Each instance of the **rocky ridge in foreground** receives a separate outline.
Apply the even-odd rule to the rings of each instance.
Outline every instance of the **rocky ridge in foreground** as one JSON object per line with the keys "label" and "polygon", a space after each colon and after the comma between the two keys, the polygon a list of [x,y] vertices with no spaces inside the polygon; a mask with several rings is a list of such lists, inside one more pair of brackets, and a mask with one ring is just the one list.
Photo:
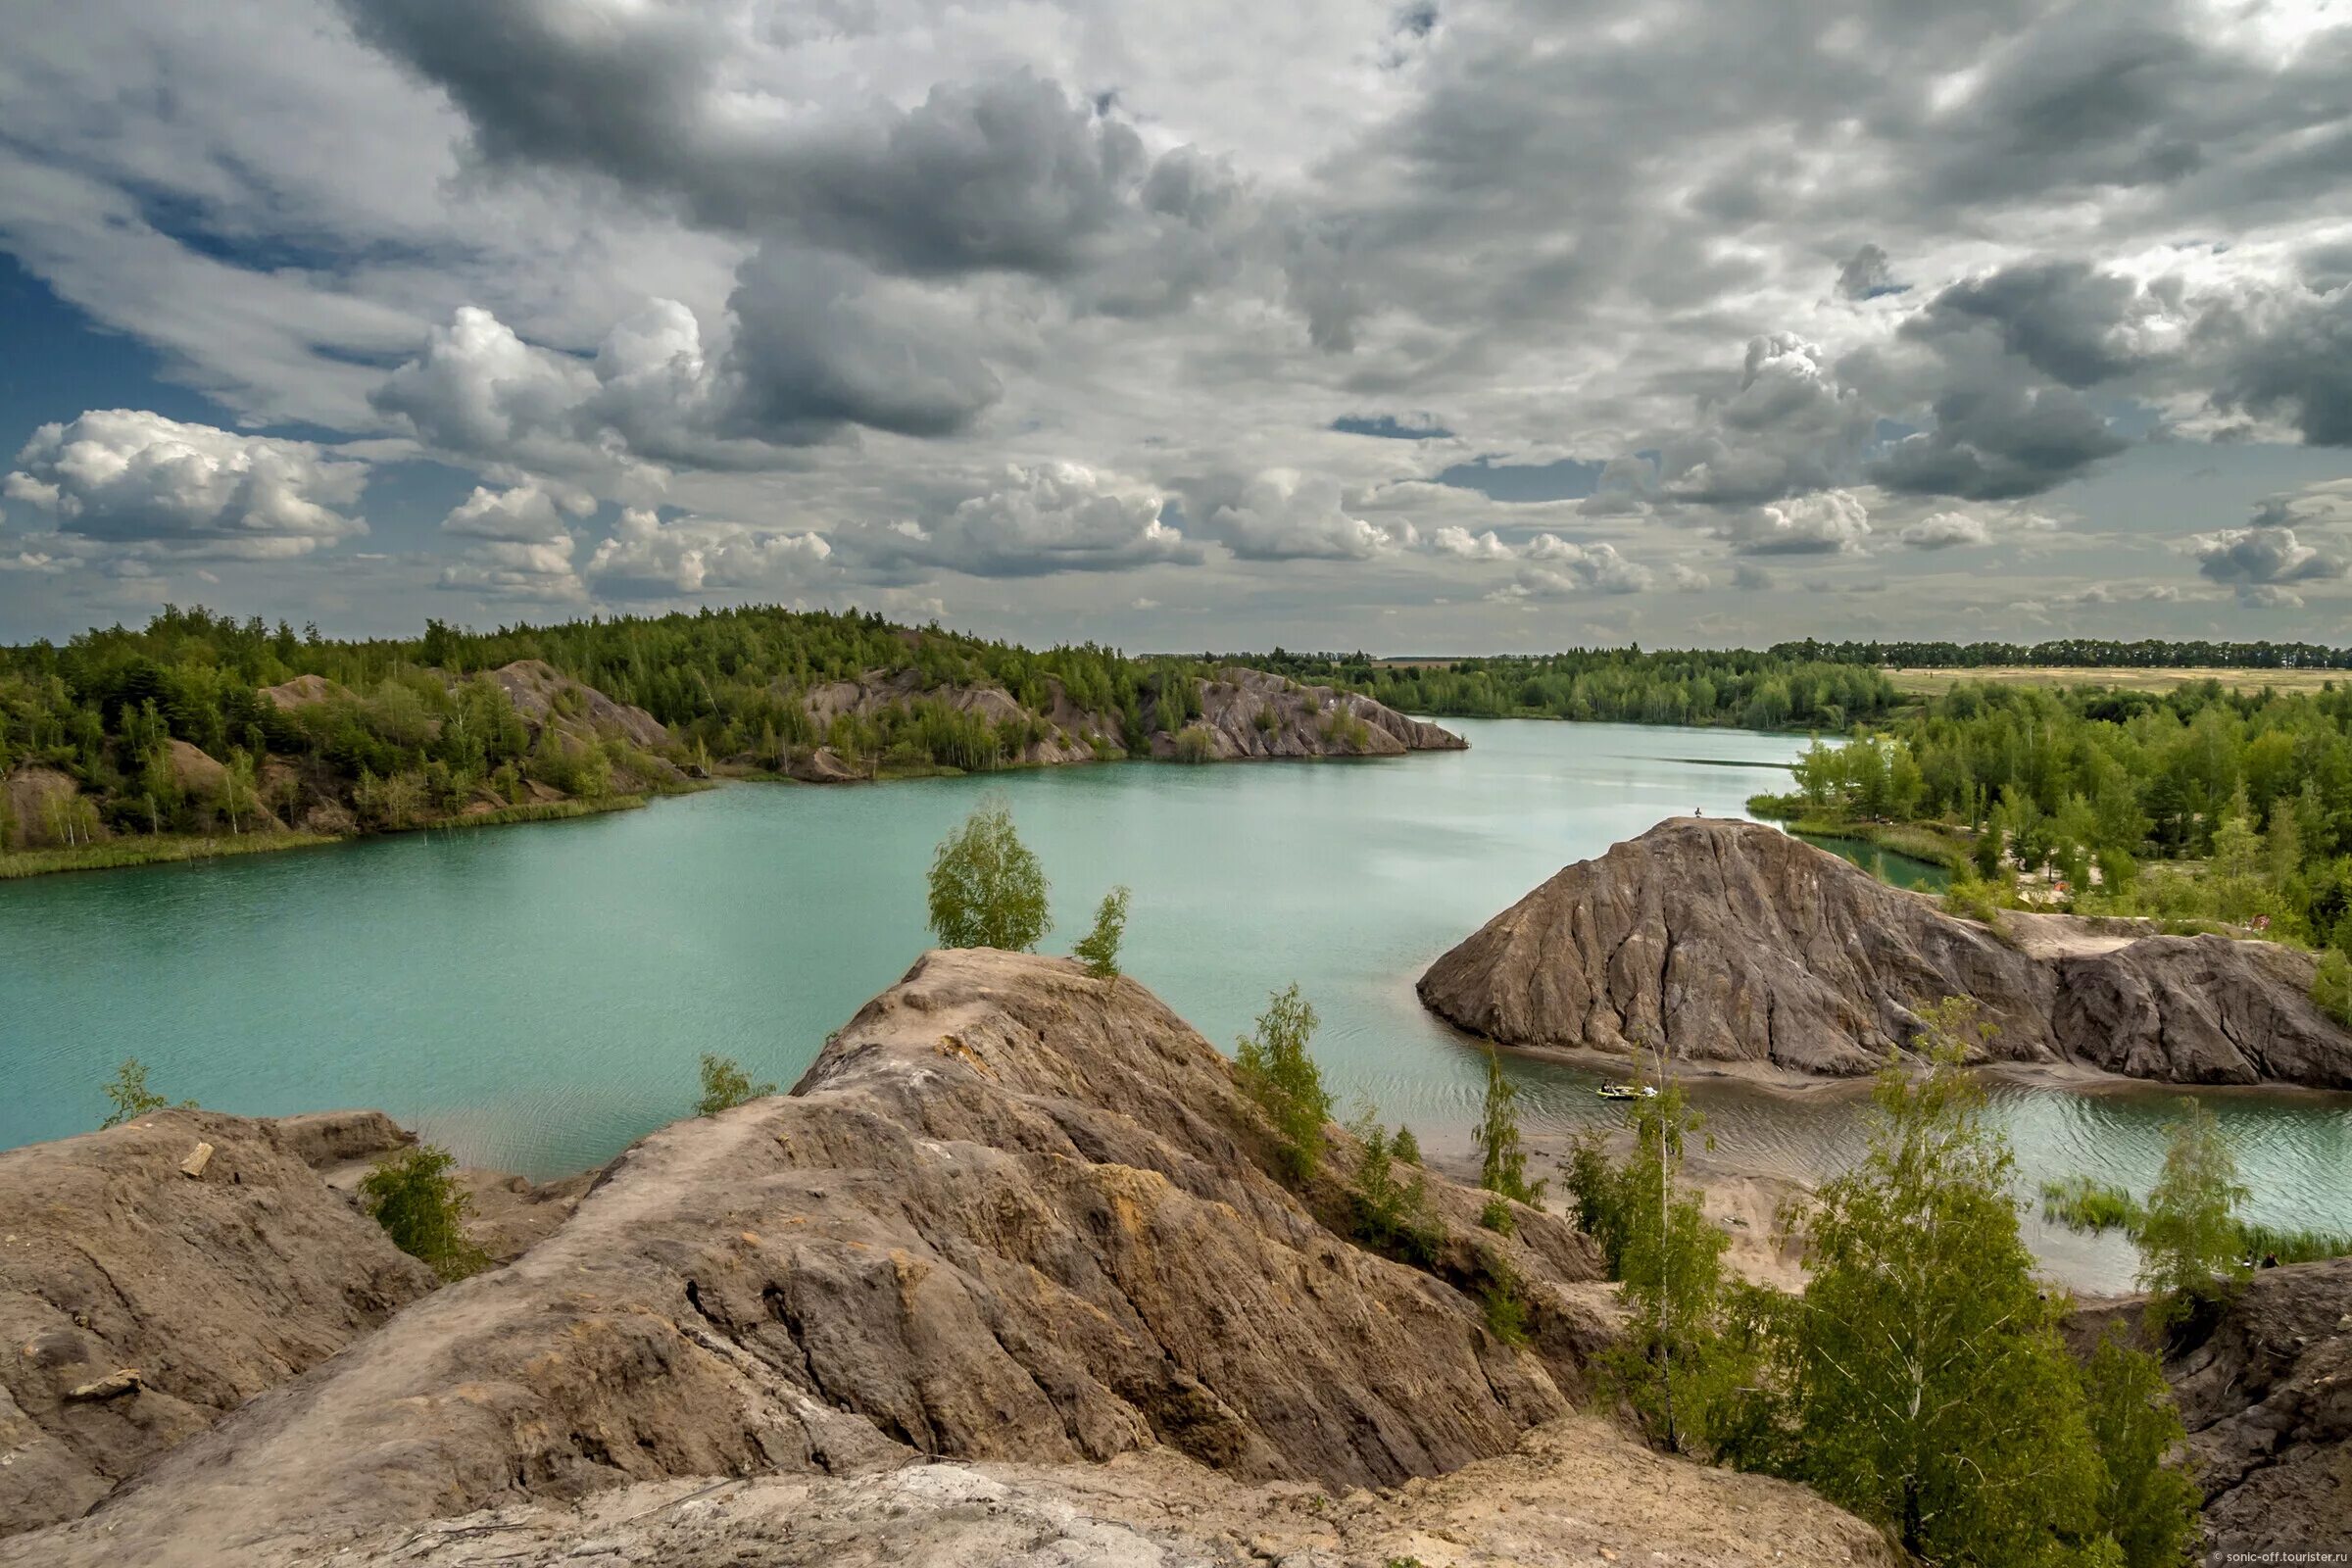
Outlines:
{"label": "rocky ridge in foreground", "polygon": [[[872,1508],[922,1498],[971,1561],[1024,1510],[1081,1533],[1163,1543],[1165,1559],[1237,1560],[1243,1539],[1329,1530],[1323,1509],[1344,1506],[1369,1543],[1470,1505],[1447,1476],[1478,1463],[1522,1467],[1568,1541],[1689,1544],[1692,1562],[1763,1561],[1739,1542],[1742,1509],[1821,1544],[1830,1560],[1885,1560],[1866,1530],[1796,1489],[1652,1458],[1575,1413],[1615,1316],[1590,1243],[1562,1218],[1521,1207],[1512,1240],[1477,1227],[1484,1196],[1431,1176],[1437,1255],[1425,1270],[1375,1255],[1347,1239],[1347,1140],[1302,1193],[1276,1181],[1273,1136],[1216,1050],[1132,981],[1093,981],[1069,960],[964,951],[930,955],[848,1024],[793,1092],[657,1132],[612,1162],[564,1225],[504,1268],[432,1292],[377,1329],[159,1455],[80,1520],[0,1542],[0,1562],[180,1564],[411,1561],[420,1541],[515,1534],[432,1525],[482,1510],[521,1510],[595,1559],[608,1499],[637,1492],[652,1507],[749,1480],[762,1501],[743,1540],[818,1539],[803,1508],[823,1507],[834,1545],[795,1562],[882,1552],[921,1521]],[[1507,1277],[1527,1309],[1524,1345],[1494,1336],[1483,1301]],[[309,1155],[331,1165],[362,1133],[337,1124],[303,1131]],[[1135,1475],[1167,1477],[1165,1495],[1196,1498],[1198,1519],[1170,1514],[1158,1485],[1128,1491]],[[258,1269],[279,1250],[222,1238],[216,1246]],[[148,1204],[173,1202],[172,1170],[142,1173]],[[1618,1475],[1624,1494],[1594,1513],[1596,1474]],[[1692,1503],[1669,1519],[1651,1505],[1662,1487]],[[933,1459],[979,1480],[924,1481]],[[711,1517],[700,1504],[643,1528]]]}
{"label": "rocky ridge in foreground", "polygon": [[1561,871],[1436,961],[1417,984],[1423,1004],[1454,1025],[1515,1048],[1640,1052],[1663,1047],[1673,1058],[1740,1070],[1850,1076],[1873,1070],[1914,1035],[1918,1007],[1950,995],[1974,998],[1997,1030],[1985,1049],[1995,1060],[2074,1066],[2168,1082],[2217,1084],[2285,1083],[2352,1089],[2352,1036],[2310,1002],[2314,959],[2274,943],[2159,935],[2128,923],[2010,913],[2001,932],[1944,914],[1932,899],[1889,886],[1841,858],[1761,823],[1678,817]]}

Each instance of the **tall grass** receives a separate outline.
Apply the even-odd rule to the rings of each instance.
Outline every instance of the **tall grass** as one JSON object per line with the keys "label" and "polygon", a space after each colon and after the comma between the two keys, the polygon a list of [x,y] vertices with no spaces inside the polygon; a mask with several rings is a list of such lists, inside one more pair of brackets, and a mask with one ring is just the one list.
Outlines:
{"label": "tall grass", "polygon": [[[2135,1240],[2145,1216],[2144,1205],[2124,1188],[2078,1175],[2066,1181],[2043,1182],[2040,1191],[2043,1217],[2076,1230],[2098,1234],[2113,1228]],[[2352,1254],[2352,1233],[2277,1228],[2242,1220],[2237,1222],[2240,1254],[2251,1262],[2300,1263]]]}
{"label": "tall grass", "polygon": [[145,835],[120,838],[83,846],[0,853],[0,881],[69,871],[128,867],[147,864],[185,861],[311,847],[340,842],[337,837],[300,832],[274,832],[223,837],[169,835]]}

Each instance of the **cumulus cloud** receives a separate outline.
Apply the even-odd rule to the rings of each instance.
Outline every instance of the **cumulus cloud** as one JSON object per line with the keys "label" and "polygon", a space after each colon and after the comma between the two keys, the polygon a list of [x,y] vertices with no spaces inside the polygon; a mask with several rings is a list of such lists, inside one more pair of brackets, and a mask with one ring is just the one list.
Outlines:
{"label": "cumulus cloud", "polygon": [[1748,344],[1738,388],[1730,397],[1703,407],[1701,429],[1666,448],[1667,494],[1684,501],[1729,505],[1755,504],[1822,490],[1845,477],[1872,432],[1873,416],[1857,393],[1840,383],[1821,347],[1787,332],[1755,338]]}
{"label": "cumulus cloud", "polygon": [[130,551],[269,560],[302,556],[367,532],[366,522],[351,514],[369,476],[367,463],[341,459],[311,443],[240,434],[139,410],[90,411],[70,421],[42,425],[20,452],[0,493],[45,515],[57,532]]}
{"label": "cumulus cloud", "polygon": [[2299,541],[2293,528],[2275,526],[2224,529],[2193,537],[2189,546],[2203,577],[2238,588],[2241,603],[2271,608],[2285,604],[2285,585],[2342,578],[2352,566],[2344,558]]}
{"label": "cumulus cloud", "polygon": [[444,517],[443,529],[465,543],[460,558],[444,568],[440,579],[442,587],[475,591],[488,596],[554,603],[579,602],[587,595],[573,563],[577,541],[570,522],[595,511],[594,499],[525,483],[499,490],[478,486]]}
{"label": "cumulus cloud", "polygon": [[689,515],[664,521],[651,509],[625,509],[610,536],[596,545],[582,575],[599,598],[617,600],[664,600],[731,589],[787,599],[828,578],[835,552],[820,534],[759,529],[739,522]]}
{"label": "cumulus cloud", "polygon": [[1731,543],[1737,553],[1748,555],[1817,555],[1858,551],[1872,531],[1868,508],[1860,497],[1847,490],[1830,490],[1781,503],[1727,513],[1720,519],[1714,532]]}
{"label": "cumulus cloud", "polygon": [[1167,499],[1152,485],[1071,463],[1006,466],[994,488],[967,498],[928,523],[908,521],[859,532],[855,553],[868,565],[938,565],[976,576],[1014,578],[1064,572],[1116,570],[1163,563],[1199,564],[1203,553],[1162,518]]}
{"label": "cumulus cloud", "polygon": [[1427,540],[1427,548],[1435,553],[1467,560],[1499,561],[1513,559],[1514,552],[1491,529],[1474,536],[1467,528],[1457,525],[1447,525],[1435,530]]}
{"label": "cumulus cloud", "polygon": [[832,259],[765,246],[742,263],[728,306],[734,336],[721,356],[708,354],[696,315],[677,301],[656,299],[612,328],[590,361],[530,344],[485,309],[462,307],[447,326],[433,328],[421,353],[395,368],[372,395],[372,406],[441,451],[531,468],[584,471],[642,464],[722,469],[775,467],[789,461],[787,450],[831,440],[853,425],[916,436],[942,436],[961,429],[998,398],[1002,385],[965,340],[970,333],[955,313],[922,287],[874,280]]}
{"label": "cumulus cloud", "polygon": [[1988,544],[1991,540],[1991,531],[1984,519],[1973,514],[1947,511],[1933,514],[1903,527],[1897,535],[1901,543],[1914,549],[1928,551]]}
{"label": "cumulus cloud", "polygon": [[1525,550],[1526,562],[1508,583],[1487,597],[1504,603],[1569,597],[1586,593],[1630,594],[1645,591],[1656,580],[1651,569],[1623,556],[1614,545],[1606,541],[1586,545],[1547,533],[1538,535]]}
{"label": "cumulus cloud", "polygon": [[1242,560],[1368,560],[1418,541],[1410,524],[1378,524],[1352,515],[1344,508],[1340,485],[1334,480],[1289,468],[1268,469],[1236,485],[1230,481],[1200,487],[1211,500],[1205,510],[1207,530]]}

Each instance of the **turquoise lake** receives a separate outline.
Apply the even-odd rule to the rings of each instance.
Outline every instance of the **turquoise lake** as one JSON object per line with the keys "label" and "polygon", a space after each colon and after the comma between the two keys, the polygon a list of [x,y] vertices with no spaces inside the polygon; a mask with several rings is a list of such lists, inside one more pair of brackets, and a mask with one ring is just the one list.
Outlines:
{"label": "turquoise lake", "polygon": [[[1,1147],[91,1129],[107,1109],[98,1088],[124,1056],[139,1056],[156,1091],[247,1114],[377,1105],[474,1162],[543,1177],[596,1164],[691,1105],[699,1053],[717,1052],[787,1087],[858,1004],[893,981],[924,947],[923,877],[934,844],[986,791],[1003,791],[1054,882],[1054,951],[1067,951],[1111,882],[1135,890],[1124,965],[1212,1039],[1229,1047],[1276,988],[1298,980],[1323,1018],[1315,1049],[1347,1108],[1368,1097],[1441,1152],[1465,1145],[1484,1068],[1481,1050],[1421,1011],[1411,984],[1431,959],[1557,869],[1678,812],[1736,815],[1747,795],[1784,784],[1799,739],[1741,732],[1563,723],[1453,721],[1474,749],[1375,761],[1079,767],[844,788],[743,784],[576,822],[375,839],[339,848],[0,884]],[[2352,1229],[2352,1097],[2217,1091],[2207,1097],[2238,1141],[2258,1219]],[[1994,1101],[2018,1150],[2021,1187],[2082,1171],[2143,1190],[2155,1176],[2177,1090],[2078,1093],[1999,1084]],[[1857,1099],[1840,1093],[1790,1098],[1731,1081],[1698,1084],[1721,1160],[1805,1177],[1835,1166],[1858,1147]],[[1589,1071],[1513,1059],[1534,1129],[1556,1134],[1613,1117]],[[2131,1266],[2126,1245],[2051,1234],[2035,1223],[2034,1238],[2060,1276],[2084,1285],[2119,1285]]]}

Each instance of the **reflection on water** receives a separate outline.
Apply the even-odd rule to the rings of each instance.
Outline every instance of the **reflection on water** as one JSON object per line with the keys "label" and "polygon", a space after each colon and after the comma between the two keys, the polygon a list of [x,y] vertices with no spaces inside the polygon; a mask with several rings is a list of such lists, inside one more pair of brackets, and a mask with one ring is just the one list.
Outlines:
{"label": "reflection on water", "polygon": [[1950,874],[1943,866],[1895,853],[1863,839],[1831,835],[1799,834],[1806,842],[1835,854],[1895,886],[1941,894],[1949,886]]}
{"label": "reflection on water", "polygon": [[[1219,1045],[1230,1046],[1276,988],[1298,980],[1323,1016],[1315,1050],[1345,1107],[1368,1098],[1444,1147],[1465,1147],[1484,1074],[1481,1051],[1419,1008],[1410,985],[1438,956],[1559,868],[1681,812],[1738,816],[1747,796],[1782,784],[1797,743],[1785,736],[1586,724],[1461,721],[1473,751],[1357,763],[1078,767],[870,787],[737,786],[581,822],[377,840],[327,851],[0,884],[0,1147],[92,1128],[106,1109],[98,1088],[126,1054],[142,1057],[159,1092],[251,1114],[376,1104],[476,1162],[545,1177],[596,1163],[691,1105],[700,1052],[735,1055],[756,1078],[793,1082],[843,1019],[901,974],[923,946],[923,875],[933,845],[986,791],[1003,791],[1054,882],[1054,951],[1066,951],[1109,883],[1135,889],[1124,965]],[[2342,1099],[2221,1094],[2213,1102],[2239,1140],[2257,1216],[2277,1224],[2352,1228],[2352,1112]],[[2085,1171],[2143,1189],[2156,1175],[2169,1098],[2161,1092],[2087,1096],[2003,1086],[1994,1092],[2026,1183]],[[1725,1160],[1809,1178],[1857,1148],[1856,1099],[1839,1093],[1793,1098],[1712,1080],[1697,1087]],[[1513,1059],[1534,1121],[1556,1132],[1605,1120],[1592,1073]],[[2119,1244],[2062,1244],[2094,1262]]]}

